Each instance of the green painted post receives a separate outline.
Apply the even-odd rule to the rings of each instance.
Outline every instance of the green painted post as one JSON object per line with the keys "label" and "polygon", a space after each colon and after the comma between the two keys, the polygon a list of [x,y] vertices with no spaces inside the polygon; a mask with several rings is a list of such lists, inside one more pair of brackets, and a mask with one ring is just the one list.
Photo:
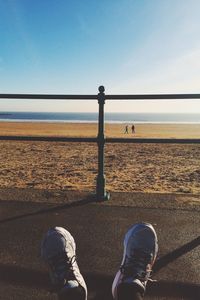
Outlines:
{"label": "green painted post", "polygon": [[110,196],[109,193],[106,192],[105,188],[105,184],[104,165],[104,147],[105,143],[104,130],[104,112],[105,96],[105,92],[104,94],[105,89],[103,85],[99,87],[99,92],[97,97],[99,106],[99,111],[98,130],[98,142],[97,140],[98,148],[98,170],[97,181],[96,192],[97,200],[100,201],[109,200]]}

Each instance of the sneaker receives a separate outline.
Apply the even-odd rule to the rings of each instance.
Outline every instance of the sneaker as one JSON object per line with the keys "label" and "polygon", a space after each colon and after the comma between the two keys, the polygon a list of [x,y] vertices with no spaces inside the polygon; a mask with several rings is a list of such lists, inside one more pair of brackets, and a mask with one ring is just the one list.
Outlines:
{"label": "sneaker", "polygon": [[83,298],[86,300],[87,298],[87,288],[85,282],[77,264],[76,257],[76,245],[73,237],[68,231],[61,227],[57,227],[49,229],[42,242],[41,249],[41,255],[43,260],[45,261],[49,268],[49,273],[52,285],[55,292],[62,293],[66,289],[77,287],[81,286],[83,288],[85,297]]}
{"label": "sneaker", "polygon": [[152,271],[152,267],[155,261],[157,255],[158,249],[157,235],[152,225],[147,223],[139,223],[132,226],[127,232],[124,239],[124,251],[121,266],[115,277],[112,287],[112,294],[114,299],[117,300],[118,298],[118,289],[119,285],[123,284],[134,286],[136,290],[143,294],[145,293],[147,281],[149,280]]}

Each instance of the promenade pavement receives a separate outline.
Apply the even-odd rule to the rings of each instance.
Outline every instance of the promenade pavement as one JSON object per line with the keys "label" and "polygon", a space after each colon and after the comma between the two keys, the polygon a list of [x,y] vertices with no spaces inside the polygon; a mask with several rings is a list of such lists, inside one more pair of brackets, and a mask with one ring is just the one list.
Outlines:
{"label": "promenade pavement", "polygon": [[143,221],[152,223],[157,232],[159,243],[159,255],[154,270],[152,278],[158,282],[149,283],[145,299],[171,299],[175,300],[194,299],[200,299],[200,206],[198,202],[198,197],[181,196],[167,195],[151,195],[127,193],[113,193],[110,201],[106,202],[96,203],[92,197],[86,194],[57,192],[25,191],[12,190],[10,191],[0,191],[0,299],[5,300],[23,300],[27,299],[36,300],[57,299],[55,294],[50,293],[49,281],[47,271],[40,258],[40,243],[42,237],[49,227],[56,226],[62,226],[69,230],[76,239],[78,263],[87,283],[89,292],[88,300],[112,300],[111,287],[113,278],[121,263],[123,244],[123,238],[126,231],[133,223]]}

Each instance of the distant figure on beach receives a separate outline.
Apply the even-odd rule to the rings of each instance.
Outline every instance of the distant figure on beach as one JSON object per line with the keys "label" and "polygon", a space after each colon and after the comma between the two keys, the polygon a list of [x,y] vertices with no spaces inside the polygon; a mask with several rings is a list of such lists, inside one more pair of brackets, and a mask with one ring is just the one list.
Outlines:
{"label": "distant figure on beach", "polygon": [[126,125],[125,128],[124,134],[128,134],[128,125]]}
{"label": "distant figure on beach", "polygon": [[135,126],[133,124],[131,128],[132,130],[132,134],[136,133],[135,132]]}

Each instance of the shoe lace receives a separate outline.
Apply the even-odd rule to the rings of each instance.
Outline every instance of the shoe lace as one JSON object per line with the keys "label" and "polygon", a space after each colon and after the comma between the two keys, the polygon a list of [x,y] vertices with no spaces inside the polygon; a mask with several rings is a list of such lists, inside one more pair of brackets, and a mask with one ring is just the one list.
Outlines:
{"label": "shoe lace", "polygon": [[69,259],[66,253],[61,253],[49,259],[49,264],[52,271],[54,275],[55,284],[54,284],[56,288],[60,288],[60,287],[65,285],[68,280],[72,280],[75,279],[73,272],[73,266],[76,260],[76,255],[73,256]]}
{"label": "shoe lace", "polygon": [[152,271],[150,266],[151,260],[152,259],[151,254],[147,253],[141,249],[134,249],[133,253],[131,253],[130,257],[126,256],[124,264],[120,267],[121,272],[122,272],[125,277],[125,278],[130,277],[134,277],[139,279],[143,281],[150,280],[151,273]]}

